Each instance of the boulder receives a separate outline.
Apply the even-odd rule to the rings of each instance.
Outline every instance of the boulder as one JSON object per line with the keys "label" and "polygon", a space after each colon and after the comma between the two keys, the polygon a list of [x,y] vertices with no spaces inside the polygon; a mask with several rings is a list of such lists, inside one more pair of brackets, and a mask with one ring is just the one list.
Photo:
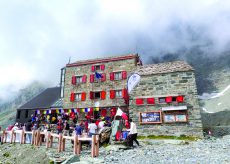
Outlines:
{"label": "boulder", "polygon": [[112,130],[112,128],[110,127],[104,127],[104,128],[99,135],[99,140],[101,144],[106,143],[104,142],[109,142],[110,137]]}

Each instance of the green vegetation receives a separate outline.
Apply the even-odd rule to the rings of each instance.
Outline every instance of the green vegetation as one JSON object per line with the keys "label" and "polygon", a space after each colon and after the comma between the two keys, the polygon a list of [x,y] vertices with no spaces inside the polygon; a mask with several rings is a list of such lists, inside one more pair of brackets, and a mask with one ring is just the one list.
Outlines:
{"label": "green vegetation", "polygon": [[141,139],[168,139],[183,140],[195,141],[199,139],[200,139],[200,138],[192,136],[187,136],[183,135],[179,136],[166,136],[162,135],[158,136],[152,135],[148,135],[150,136],[139,136],[136,138]]}
{"label": "green vegetation", "polygon": [[8,152],[6,152],[2,155],[5,157],[10,157],[10,153]]}
{"label": "green vegetation", "polygon": [[54,164],[54,161],[52,160],[50,160],[49,164]]}

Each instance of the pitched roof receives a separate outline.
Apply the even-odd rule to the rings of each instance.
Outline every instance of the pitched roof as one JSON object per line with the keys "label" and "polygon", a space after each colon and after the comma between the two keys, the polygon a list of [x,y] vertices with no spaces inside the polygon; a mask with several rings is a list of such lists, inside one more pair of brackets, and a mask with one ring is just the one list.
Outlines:
{"label": "pitched roof", "polygon": [[41,109],[45,109],[50,108],[58,99],[59,101],[60,95],[60,87],[55,87],[51,88],[48,88],[42,92],[38,95],[33,98],[29,101],[20,107],[18,108],[21,109],[36,109],[40,108]]}
{"label": "pitched roof", "polygon": [[184,61],[175,61],[173,62],[162,63],[156,64],[151,64],[138,67],[137,72],[138,73],[141,75],[147,75],[158,74],[174,72],[179,72],[195,70],[186,62]]}
{"label": "pitched roof", "polygon": [[106,57],[102,58],[98,58],[86,60],[82,60],[72,63],[66,65],[66,67],[78,66],[82,65],[91,64],[101,63],[113,61],[126,60],[126,59],[139,58],[138,54],[127,54],[129,55],[118,56]]}

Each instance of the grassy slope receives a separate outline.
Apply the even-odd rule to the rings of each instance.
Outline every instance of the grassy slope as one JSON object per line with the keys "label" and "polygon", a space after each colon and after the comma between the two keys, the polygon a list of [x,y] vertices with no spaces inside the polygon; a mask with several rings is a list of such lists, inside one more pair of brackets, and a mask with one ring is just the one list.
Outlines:
{"label": "grassy slope", "polygon": [[5,128],[9,125],[14,123],[15,121],[15,119],[16,113],[14,109],[13,110],[11,109],[12,110],[1,112],[0,115],[0,126],[2,126],[2,128]]}

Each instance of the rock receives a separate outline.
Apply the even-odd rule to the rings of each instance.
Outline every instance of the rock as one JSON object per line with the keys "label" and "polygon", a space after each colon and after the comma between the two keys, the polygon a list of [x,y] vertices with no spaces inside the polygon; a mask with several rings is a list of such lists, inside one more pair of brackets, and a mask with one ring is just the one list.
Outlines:
{"label": "rock", "polygon": [[185,141],[181,140],[173,140],[167,139],[169,140],[164,140],[164,143],[177,145],[181,145],[185,144]]}
{"label": "rock", "polygon": [[63,164],[70,164],[74,162],[79,162],[80,161],[79,157],[75,155],[71,155],[70,157],[63,162]]}
{"label": "rock", "polygon": [[109,141],[112,130],[112,128],[110,127],[104,127],[104,128],[101,132],[99,136],[99,140],[101,144],[102,144]]}

